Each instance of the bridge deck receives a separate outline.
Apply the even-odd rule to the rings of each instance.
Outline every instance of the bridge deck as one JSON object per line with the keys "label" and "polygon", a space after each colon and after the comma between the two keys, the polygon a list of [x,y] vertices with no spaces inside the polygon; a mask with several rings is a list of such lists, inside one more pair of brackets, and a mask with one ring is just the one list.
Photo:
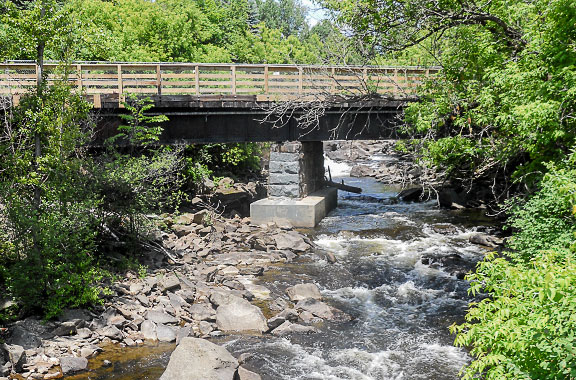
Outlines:
{"label": "bridge deck", "polygon": [[[289,100],[317,100],[328,96],[341,95],[353,96],[371,92],[395,99],[412,97],[424,78],[437,72],[438,68],[400,67],[352,67],[297,65],[208,64],[185,63],[77,63],[64,67],[54,64],[46,64],[45,69],[49,83],[60,79],[64,70],[68,81],[72,83],[94,103],[95,108],[106,107],[104,103],[121,103],[128,94],[151,95],[161,96],[167,101],[174,95],[189,95],[197,102],[228,101],[275,102]],[[0,95],[9,96],[17,103],[21,95],[36,86],[38,67],[33,63],[0,63]]]}

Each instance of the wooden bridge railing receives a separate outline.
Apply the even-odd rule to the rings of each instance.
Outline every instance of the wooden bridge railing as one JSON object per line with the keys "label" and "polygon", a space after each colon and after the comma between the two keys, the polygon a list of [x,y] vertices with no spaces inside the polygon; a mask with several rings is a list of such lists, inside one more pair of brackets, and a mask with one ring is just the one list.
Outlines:
{"label": "wooden bridge railing", "polygon": [[[162,95],[194,95],[200,99],[217,95],[227,98],[237,98],[249,95],[255,96],[257,101],[279,101],[312,98],[335,94],[351,95],[364,93],[368,90],[393,97],[404,98],[413,95],[424,78],[437,72],[437,68],[397,67],[353,67],[294,65],[213,64],[177,63],[77,63],[65,68],[67,72],[67,80],[92,99],[96,107],[100,107],[100,95],[117,94],[120,102],[127,94]],[[37,78],[37,66],[32,63],[0,63],[0,95],[11,96],[17,102],[20,96],[35,86]],[[62,67],[56,64],[45,64],[48,82],[62,78]]]}

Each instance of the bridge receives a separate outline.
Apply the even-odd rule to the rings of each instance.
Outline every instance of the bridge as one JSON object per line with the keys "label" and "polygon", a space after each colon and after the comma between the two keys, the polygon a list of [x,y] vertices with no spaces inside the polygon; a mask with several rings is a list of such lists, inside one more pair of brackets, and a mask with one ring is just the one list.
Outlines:
{"label": "bridge", "polygon": [[[175,144],[227,142],[286,142],[272,145],[268,193],[270,197],[303,199],[285,204],[283,200],[273,199],[258,206],[256,220],[290,220],[294,225],[313,226],[336,204],[335,192],[324,190],[324,171],[322,141],[333,139],[385,139],[396,138],[398,117],[406,103],[416,100],[416,91],[426,78],[437,73],[439,68],[369,66],[371,67],[256,64],[145,63],[77,62],[70,65],[44,64],[45,77],[49,84],[64,78],[92,103],[98,122],[95,145],[116,134],[121,121],[120,114],[125,113],[124,102],[132,95],[150,97],[154,105],[150,113],[167,115],[169,119],[160,138],[160,144]],[[37,86],[39,67],[33,62],[8,62],[0,65],[0,95],[17,105],[22,95]],[[299,121],[309,104],[319,105],[318,112],[312,115],[316,122],[304,126]],[[278,106],[284,110],[282,123],[261,122]],[[317,197],[310,196],[319,191],[323,193]]]}
{"label": "bridge", "polygon": [[[166,143],[246,142],[251,141],[321,141],[331,139],[378,139],[395,137],[397,117],[406,102],[414,100],[416,91],[422,80],[437,72],[438,68],[402,67],[376,67],[293,65],[215,64],[180,63],[91,63],[79,62],[66,66],[50,63],[43,65],[48,83],[60,80],[63,76],[91,101],[99,118],[99,128],[97,139],[101,141],[115,134],[120,121],[117,114],[125,112],[122,105],[130,94],[150,97],[154,103],[153,113],[165,115],[169,118],[160,141]],[[35,63],[11,62],[0,65],[0,96],[9,96],[16,105],[21,96],[37,84],[38,67]],[[296,121],[296,117],[302,114],[302,109],[294,109],[291,117],[281,126],[257,122],[268,116],[271,107],[281,102],[302,103],[308,102],[325,103],[329,105],[314,128],[304,129]],[[371,94],[371,101],[366,99],[366,94]],[[339,125],[344,126],[339,130],[334,127]]]}

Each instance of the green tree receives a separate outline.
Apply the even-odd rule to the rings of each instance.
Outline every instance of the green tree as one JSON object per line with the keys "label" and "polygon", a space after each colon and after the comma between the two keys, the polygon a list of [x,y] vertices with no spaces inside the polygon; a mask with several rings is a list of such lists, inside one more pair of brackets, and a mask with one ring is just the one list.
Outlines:
{"label": "green tree", "polygon": [[496,192],[507,190],[507,181],[512,175],[516,183],[533,185],[546,170],[543,164],[549,160],[561,161],[575,141],[574,90],[576,75],[573,63],[575,58],[576,12],[573,1],[563,0],[525,2],[500,0],[484,3],[452,1],[436,2],[409,1],[403,2],[341,1],[325,0],[325,4],[336,12],[341,23],[354,30],[357,37],[384,53],[419,48],[443,67],[441,73],[430,81],[421,91],[421,102],[410,105],[406,111],[406,120],[412,132],[431,138],[417,143],[415,151],[423,152],[424,159],[442,167],[453,180],[465,179],[468,184],[498,176]]}

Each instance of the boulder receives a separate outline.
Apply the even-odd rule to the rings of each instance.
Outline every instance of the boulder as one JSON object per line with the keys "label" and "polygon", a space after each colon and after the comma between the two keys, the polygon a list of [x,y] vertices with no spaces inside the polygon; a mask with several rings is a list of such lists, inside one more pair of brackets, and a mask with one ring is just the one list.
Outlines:
{"label": "boulder", "polygon": [[282,250],[287,249],[298,252],[304,252],[310,249],[312,247],[305,242],[303,238],[298,232],[292,231],[280,233],[273,237],[278,250]]}
{"label": "boulder", "polygon": [[287,321],[281,325],[277,328],[272,331],[272,334],[276,336],[281,336],[295,333],[306,334],[319,332],[316,328],[312,326],[305,326],[297,324],[292,323]]}
{"label": "boulder", "polygon": [[175,341],[177,336],[177,334],[175,330],[171,327],[162,324],[158,324],[156,330],[158,341],[162,342],[166,342],[170,343]]}
{"label": "boulder", "polygon": [[12,363],[12,367],[16,372],[20,372],[27,361],[25,349],[19,345],[9,345],[5,344],[1,347],[7,352],[9,361]]}
{"label": "boulder", "polygon": [[237,372],[237,379],[240,380],[261,380],[261,376],[253,372],[248,370],[241,366],[239,366]]}
{"label": "boulder", "polygon": [[218,329],[222,331],[251,332],[257,332],[261,333],[267,331],[268,329],[267,321],[262,312],[259,308],[251,304],[247,301],[238,297],[234,302],[219,306],[216,312],[216,321]]}
{"label": "boulder", "polygon": [[424,197],[422,196],[424,195],[422,187],[418,187],[420,188],[411,188],[402,190],[398,195],[398,198],[402,199],[403,201],[410,202],[415,202],[422,201]]}
{"label": "boulder", "polygon": [[325,319],[333,319],[334,315],[330,307],[326,304],[316,299],[311,298],[307,298],[298,302],[296,305],[296,309],[299,309],[307,311],[320,318]]}
{"label": "boulder", "polygon": [[320,300],[322,297],[320,292],[318,288],[315,284],[311,283],[304,284],[298,284],[292,287],[286,289],[286,292],[291,301],[298,301],[310,298],[316,299]]}
{"label": "boulder", "polygon": [[146,318],[151,321],[152,321],[157,324],[176,324],[178,323],[178,319],[170,315],[163,311],[159,310],[149,310],[146,314]]}
{"label": "boulder", "polygon": [[120,330],[115,326],[106,326],[108,327],[104,327],[101,331],[101,335],[103,335],[111,339],[116,340],[122,340],[124,337],[121,330]]}
{"label": "boulder", "polygon": [[238,366],[237,360],[224,348],[208,341],[203,339],[188,337],[184,337],[171,356],[167,368],[160,378],[160,380],[233,380]]}
{"label": "boulder", "polygon": [[88,365],[88,360],[83,357],[63,357],[59,359],[62,372],[65,375],[85,370]]}
{"label": "boulder", "polygon": [[198,303],[193,305],[189,308],[189,312],[192,318],[197,321],[216,321],[216,313],[210,304],[204,303]]}
{"label": "boulder", "polygon": [[453,209],[460,209],[465,208],[466,201],[461,195],[451,188],[444,188],[438,192],[438,201],[440,206],[443,207]]}
{"label": "boulder", "polygon": [[24,349],[28,349],[37,348],[42,345],[42,340],[40,336],[34,332],[31,331],[22,326],[17,326],[12,329],[11,334],[9,341],[12,345],[16,345],[24,347]]}
{"label": "boulder", "polygon": [[368,166],[364,165],[357,165],[353,167],[352,167],[350,171],[350,177],[368,177],[374,175],[374,170]]}
{"label": "boulder", "polygon": [[160,289],[163,293],[165,293],[169,291],[174,291],[180,288],[180,280],[174,275],[168,275],[163,277],[159,280],[158,285]]}
{"label": "boulder", "polygon": [[148,340],[156,340],[158,339],[156,329],[156,324],[153,322],[149,320],[145,320],[140,326],[140,331],[145,339]]}
{"label": "boulder", "polygon": [[482,245],[491,248],[495,248],[498,246],[503,244],[503,240],[493,236],[481,233],[476,233],[478,234],[471,235],[469,239],[470,242],[474,244]]}

